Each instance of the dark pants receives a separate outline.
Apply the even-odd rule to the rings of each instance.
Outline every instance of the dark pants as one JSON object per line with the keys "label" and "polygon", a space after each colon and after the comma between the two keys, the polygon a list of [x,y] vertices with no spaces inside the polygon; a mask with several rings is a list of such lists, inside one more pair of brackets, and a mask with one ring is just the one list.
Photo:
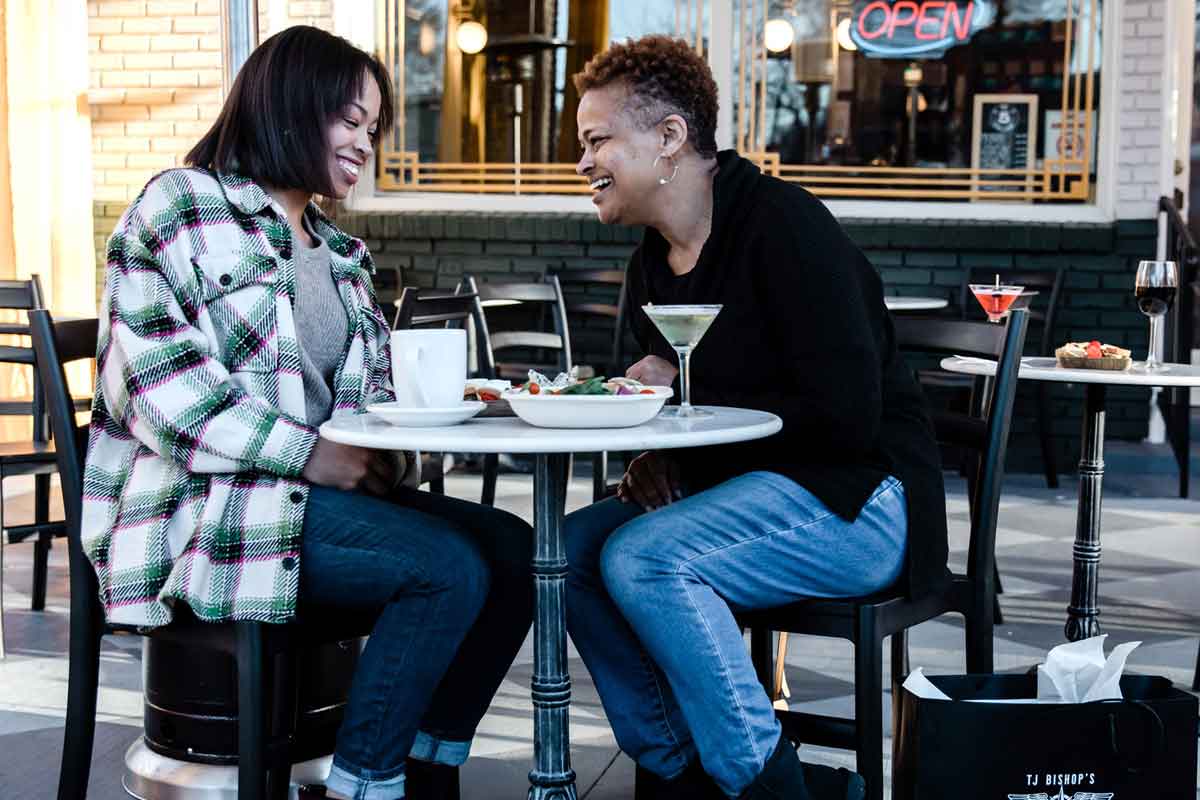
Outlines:
{"label": "dark pants", "polygon": [[460,764],[466,759],[474,732],[527,634],[532,618],[533,592],[531,573],[532,531],[528,524],[512,514],[465,501],[401,487],[390,500],[314,486],[307,502],[300,566],[300,606],[337,607],[352,614],[365,613],[377,619],[355,673],[346,715],[339,734],[329,788],[362,800],[402,797],[406,757],[448,764]]}

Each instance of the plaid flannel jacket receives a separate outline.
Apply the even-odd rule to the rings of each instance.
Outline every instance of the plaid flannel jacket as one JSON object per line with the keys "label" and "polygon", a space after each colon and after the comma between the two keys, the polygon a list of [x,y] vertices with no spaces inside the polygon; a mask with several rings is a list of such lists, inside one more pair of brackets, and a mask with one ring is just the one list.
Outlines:
{"label": "plaid flannel jacket", "polygon": [[[174,169],[154,177],[122,217],[108,243],[106,287],[101,304],[96,386],[84,480],[82,544],[98,575],[102,602],[109,622],[154,627],[171,621],[173,602],[182,600],[202,620],[286,621],[295,614],[302,527],[309,484],[300,477],[318,435],[305,421],[305,397],[293,310],[295,287],[292,234],[282,208],[252,180],[194,169]],[[361,412],[367,403],[392,399],[388,324],[376,302],[371,280],[375,268],[363,242],[344,234],[312,204],[305,213],[331,250],[333,276],[347,311],[350,334],[344,361],[334,377],[334,414]]]}

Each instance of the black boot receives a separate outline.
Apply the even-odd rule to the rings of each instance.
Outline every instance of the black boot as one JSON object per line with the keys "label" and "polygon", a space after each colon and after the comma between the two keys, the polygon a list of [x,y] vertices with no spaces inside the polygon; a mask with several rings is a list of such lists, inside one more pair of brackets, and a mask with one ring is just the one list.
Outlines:
{"label": "black boot", "polygon": [[434,763],[408,757],[406,761],[405,780],[405,799],[410,800],[460,800],[459,777],[459,767]]}
{"label": "black boot", "polygon": [[844,768],[834,768],[818,764],[802,763],[787,738],[782,736],[774,751],[753,783],[740,795],[739,800],[865,800],[865,782],[861,776]]}
{"label": "black boot", "polygon": [[743,791],[737,800],[811,800],[812,798],[806,786],[804,771],[796,752],[786,738],[781,736],[776,748],[768,758],[761,771],[748,788]]}
{"label": "black boot", "polygon": [[697,758],[682,773],[670,780],[665,780],[640,766],[636,767],[635,792],[634,800],[727,800],[726,796],[703,769]]}

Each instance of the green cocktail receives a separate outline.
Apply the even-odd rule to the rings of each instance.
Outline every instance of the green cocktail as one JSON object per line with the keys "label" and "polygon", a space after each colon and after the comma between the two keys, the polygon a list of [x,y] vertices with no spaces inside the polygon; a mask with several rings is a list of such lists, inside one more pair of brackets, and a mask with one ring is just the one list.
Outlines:
{"label": "green cocktail", "polygon": [[660,305],[646,304],[642,308],[667,341],[676,351],[679,357],[681,392],[681,406],[664,408],[660,415],[690,418],[712,416],[711,412],[693,407],[690,402],[689,356],[722,309],[722,305]]}

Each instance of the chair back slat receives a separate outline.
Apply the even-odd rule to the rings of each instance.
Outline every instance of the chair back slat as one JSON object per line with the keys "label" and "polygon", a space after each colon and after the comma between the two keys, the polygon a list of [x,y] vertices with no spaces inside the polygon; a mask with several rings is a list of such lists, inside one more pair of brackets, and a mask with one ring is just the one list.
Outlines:
{"label": "chair back slat", "polygon": [[423,292],[416,287],[407,287],[402,290],[401,298],[396,301],[397,312],[393,324],[393,330],[439,327],[465,327],[468,320],[472,318],[476,312],[476,293],[452,294],[436,294]]}
{"label": "chair back slat", "polygon": [[897,345],[901,351],[916,351],[949,355],[966,355],[987,358],[996,358],[1003,348],[1005,337],[1005,327],[997,324],[939,318],[900,316],[893,319]]}
{"label": "chair back slat", "polygon": [[46,406],[55,443],[56,464],[60,477],[67,531],[72,632],[73,643],[76,628],[98,631],[103,623],[103,612],[99,602],[97,575],[82,550],[81,529],[83,474],[87,427],[76,425],[75,411],[64,368],[67,363],[96,357],[99,323],[97,319],[76,319],[55,323],[47,310],[32,310],[29,315],[31,336],[37,360],[37,370],[44,390]]}
{"label": "chair back slat", "polygon": [[28,280],[0,280],[0,308],[5,309],[27,310],[38,309],[44,306],[43,296],[39,275],[32,275]]}
{"label": "chair back slat", "polygon": [[[477,295],[478,314],[476,321],[479,349],[480,372],[486,377],[522,380],[528,368],[570,371],[572,366],[571,343],[565,301],[562,288],[556,275],[547,276],[544,283],[501,283],[479,284],[472,275],[465,275],[459,289],[460,293]],[[549,312],[551,330],[515,330],[493,331],[483,303],[490,300],[516,301],[521,304],[539,305]],[[522,364],[518,367],[502,368],[496,351],[516,347],[529,348],[553,352],[557,359],[555,364]]]}
{"label": "chair back slat", "polygon": [[[613,320],[607,363],[602,366],[606,375],[623,375],[626,365],[624,361],[626,325],[625,292],[625,274],[624,270],[603,269],[599,270],[567,270],[557,273],[566,299],[566,312],[569,319],[577,320],[582,317]],[[602,290],[611,296],[615,292],[615,302],[602,302],[597,298]]]}

